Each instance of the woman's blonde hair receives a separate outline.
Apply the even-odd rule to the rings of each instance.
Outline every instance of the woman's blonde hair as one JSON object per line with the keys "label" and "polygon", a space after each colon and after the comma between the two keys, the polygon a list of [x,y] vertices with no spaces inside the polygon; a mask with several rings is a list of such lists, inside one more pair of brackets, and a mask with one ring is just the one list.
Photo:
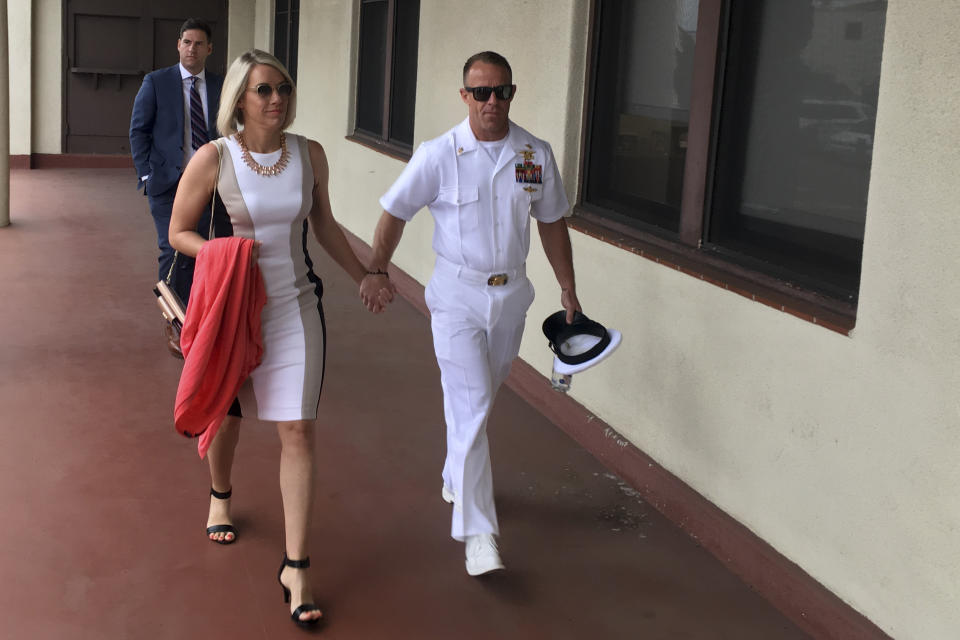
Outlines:
{"label": "woman's blonde hair", "polygon": [[252,49],[238,56],[230,66],[223,83],[217,120],[217,127],[221,136],[230,136],[238,131],[238,124],[243,124],[243,114],[238,108],[238,103],[242,94],[247,88],[247,84],[251,70],[257,64],[267,65],[277,69],[294,88],[288,100],[286,116],[281,128],[286,130],[292,123],[296,114],[296,86],[285,66],[274,56],[267,52],[257,49]]}

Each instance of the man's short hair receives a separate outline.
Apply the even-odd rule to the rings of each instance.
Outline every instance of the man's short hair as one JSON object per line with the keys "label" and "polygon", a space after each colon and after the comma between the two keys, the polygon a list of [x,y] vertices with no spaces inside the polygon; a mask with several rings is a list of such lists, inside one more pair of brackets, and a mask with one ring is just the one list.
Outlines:
{"label": "man's short hair", "polygon": [[204,31],[207,37],[208,41],[212,40],[212,29],[207,22],[193,18],[188,18],[180,27],[178,39],[182,39],[185,31],[190,30],[200,30]]}
{"label": "man's short hair", "polygon": [[507,71],[512,84],[512,70],[506,58],[496,52],[490,51],[484,51],[475,54],[468,58],[463,68],[463,83],[466,84],[466,80],[467,74],[471,67],[478,61],[502,67]]}

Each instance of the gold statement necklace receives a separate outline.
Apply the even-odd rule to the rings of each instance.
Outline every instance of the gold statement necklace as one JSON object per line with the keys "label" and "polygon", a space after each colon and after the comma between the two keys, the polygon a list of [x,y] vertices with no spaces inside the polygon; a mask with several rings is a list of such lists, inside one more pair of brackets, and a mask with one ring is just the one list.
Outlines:
{"label": "gold statement necklace", "polygon": [[240,147],[244,163],[253,171],[258,175],[268,177],[280,174],[286,167],[289,161],[289,154],[286,143],[286,137],[284,132],[280,133],[281,154],[277,162],[270,166],[264,166],[255,161],[246,145],[245,141],[241,132],[237,132],[237,140]]}

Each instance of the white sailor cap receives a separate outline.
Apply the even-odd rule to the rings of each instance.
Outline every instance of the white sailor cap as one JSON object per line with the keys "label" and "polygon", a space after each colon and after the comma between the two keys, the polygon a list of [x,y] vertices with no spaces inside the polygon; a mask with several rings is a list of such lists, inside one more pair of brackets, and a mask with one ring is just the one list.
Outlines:
{"label": "white sailor cap", "polygon": [[617,329],[609,329],[590,319],[581,312],[575,312],[573,322],[566,324],[566,311],[562,310],[548,316],[543,322],[542,329],[549,342],[548,346],[555,355],[554,371],[561,374],[574,374],[585,370],[597,364],[609,356],[620,344],[622,337]]}

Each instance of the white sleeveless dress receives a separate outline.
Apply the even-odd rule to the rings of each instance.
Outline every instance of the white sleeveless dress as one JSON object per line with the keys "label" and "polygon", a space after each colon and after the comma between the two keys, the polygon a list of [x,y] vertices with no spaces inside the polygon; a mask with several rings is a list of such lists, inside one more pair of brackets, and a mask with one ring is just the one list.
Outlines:
{"label": "white sleeveless dress", "polygon": [[[262,313],[263,360],[240,390],[238,397],[243,414],[267,421],[316,419],[324,371],[326,335],[321,300],[323,282],[314,274],[307,250],[308,214],[312,207],[314,176],[305,137],[287,134],[287,145],[290,155],[288,166],[277,176],[260,176],[244,164],[235,135],[224,139],[218,190],[230,218],[234,235],[262,242],[258,261],[268,299]],[[255,161],[266,166],[273,165],[280,157],[280,150],[269,154],[251,153]]]}

